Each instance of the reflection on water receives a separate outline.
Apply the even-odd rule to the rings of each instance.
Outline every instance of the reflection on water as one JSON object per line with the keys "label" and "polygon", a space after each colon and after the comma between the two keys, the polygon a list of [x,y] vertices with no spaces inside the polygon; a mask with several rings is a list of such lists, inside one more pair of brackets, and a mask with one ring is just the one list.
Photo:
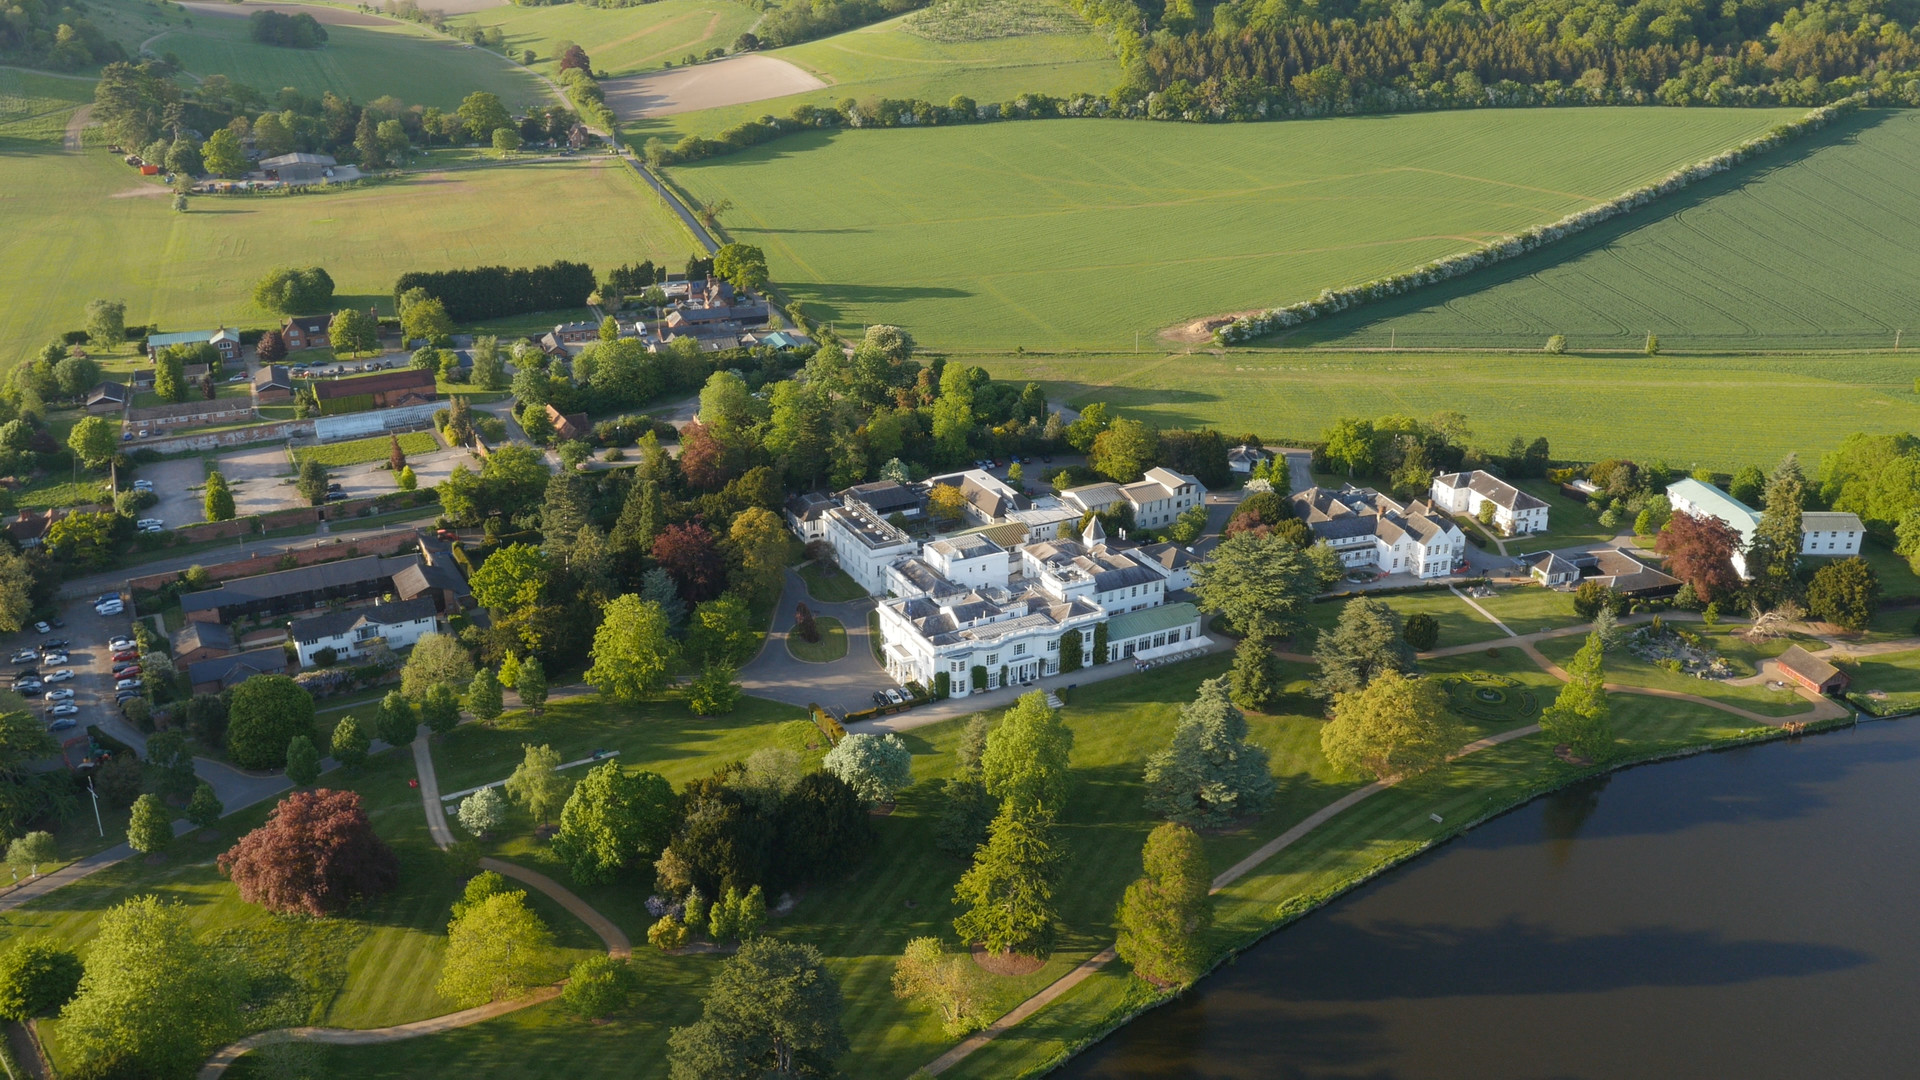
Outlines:
{"label": "reflection on water", "polygon": [[1890,724],[1629,770],[1544,797],[1372,883],[1256,947],[1182,1000],[1144,1016],[1055,1075],[1082,1078],[1383,1078],[1902,1077],[1920,1075],[1920,1030],[1909,1014],[1920,991],[1920,934],[1910,904],[1920,884],[1919,724]]}

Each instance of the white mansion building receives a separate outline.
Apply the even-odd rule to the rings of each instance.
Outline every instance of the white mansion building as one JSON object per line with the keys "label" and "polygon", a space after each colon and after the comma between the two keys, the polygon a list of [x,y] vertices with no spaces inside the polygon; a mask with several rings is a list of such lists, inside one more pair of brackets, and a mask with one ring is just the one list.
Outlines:
{"label": "white mansion building", "polygon": [[1434,505],[1453,514],[1463,514],[1478,518],[1484,506],[1493,505],[1493,523],[1506,537],[1548,531],[1549,504],[1484,471],[1440,475],[1433,480],[1430,499]]}
{"label": "white mansion building", "polygon": [[[1070,528],[1087,511],[1127,500],[1142,528],[1149,519],[1171,524],[1180,512],[1204,501],[1204,488],[1193,478],[1156,468],[1138,485],[1094,485],[1115,490],[1090,493],[1096,506],[1083,508],[1073,497],[1080,489],[1030,502],[969,473],[932,479],[957,486],[968,496],[969,530],[923,542],[895,523],[924,516],[919,504],[907,504],[908,484],[867,484],[831,496],[800,496],[788,504],[788,521],[803,538],[830,546],[842,569],[880,600],[877,611],[885,669],[899,683],[916,682],[932,690],[944,674],[950,696],[958,697],[1061,673],[1063,648],[1077,654],[1068,669],[1102,662],[1151,659],[1208,646],[1198,610],[1189,602],[1168,603],[1168,593],[1190,585],[1191,553],[1177,545],[1111,542],[1095,517],[1076,538]],[[1103,642],[1106,656],[1095,658],[1096,640]]]}
{"label": "white mansion building", "polygon": [[1296,516],[1306,523],[1318,542],[1332,548],[1348,568],[1373,566],[1386,573],[1409,573],[1421,578],[1445,577],[1465,554],[1465,536],[1456,525],[1429,502],[1417,501],[1403,505],[1377,491],[1346,486],[1337,491],[1315,487],[1291,496]]}
{"label": "white mansion building", "polygon": [[[1746,548],[1750,546],[1759,526],[1761,514],[1717,487],[1691,478],[1682,478],[1665,489],[1673,511],[1718,519],[1736,531],[1741,542],[1731,561],[1736,572],[1744,579],[1749,576],[1745,560]],[[1855,513],[1805,510],[1801,516],[1802,543],[1799,554],[1830,557],[1854,556],[1860,553],[1865,532],[1864,524]]]}

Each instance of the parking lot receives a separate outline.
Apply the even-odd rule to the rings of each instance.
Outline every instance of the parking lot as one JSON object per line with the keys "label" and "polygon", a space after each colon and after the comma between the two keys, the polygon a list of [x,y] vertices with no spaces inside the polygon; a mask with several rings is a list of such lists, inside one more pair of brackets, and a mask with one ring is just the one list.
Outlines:
{"label": "parking lot", "polygon": [[[52,733],[63,744],[75,738],[85,740],[87,725],[96,723],[111,735],[143,751],[146,737],[122,718],[114,701],[111,653],[105,643],[116,634],[129,634],[131,621],[127,615],[98,616],[89,599],[68,605],[61,616],[66,625],[43,635],[30,627],[0,639],[0,645],[9,657],[17,650],[38,646],[49,638],[68,640],[68,662],[60,666],[75,672],[73,680],[45,687],[65,686],[76,693],[72,703],[80,709],[73,726]],[[25,696],[35,716],[44,722],[49,720],[43,691]],[[5,670],[12,673],[30,665],[10,663]],[[43,676],[56,669],[35,663]]]}
{"label": "parking lot", "polygon": [[139,517],[159,518],[169,530],[204,521],[204,490],[206,470],[202,459],[195,457],[141,465],[135,475],[139,479],[150,481],[159,500],[156,506],[140,513]]}
{"label": "parking lot", "polygon": [[216,466],[228,481],[235,500],[236,516],[243,517],[303,506],[306,502],[290,481],[294,474],[285,447],[271,446],[225,455],[217,459]]}

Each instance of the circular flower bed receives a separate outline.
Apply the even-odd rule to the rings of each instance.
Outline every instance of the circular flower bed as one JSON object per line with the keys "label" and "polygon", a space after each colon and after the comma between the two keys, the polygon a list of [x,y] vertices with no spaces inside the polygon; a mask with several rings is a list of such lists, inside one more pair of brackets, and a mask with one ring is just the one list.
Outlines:
{"label": "circular flower bed", "polygon": [[1534,690],[1508,676],[1473,673],[1443,677],[1440,681],[1447,694],[1449,708],[1458,715],[1480,722],[1505,725],[1516,725],[1536,721],[1542,712]]}

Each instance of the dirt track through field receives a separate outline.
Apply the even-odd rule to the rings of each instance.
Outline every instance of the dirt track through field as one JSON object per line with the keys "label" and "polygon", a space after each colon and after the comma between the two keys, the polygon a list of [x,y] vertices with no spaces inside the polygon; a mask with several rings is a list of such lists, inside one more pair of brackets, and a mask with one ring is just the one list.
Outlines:
{"label": "dirt track through field", "polygon": [[828,84],[787,61],[763,55],[751,54],[663,72],[608,80],[602,83],[608,105],[621,120],[661,116],[777,98],[822,88]]}

